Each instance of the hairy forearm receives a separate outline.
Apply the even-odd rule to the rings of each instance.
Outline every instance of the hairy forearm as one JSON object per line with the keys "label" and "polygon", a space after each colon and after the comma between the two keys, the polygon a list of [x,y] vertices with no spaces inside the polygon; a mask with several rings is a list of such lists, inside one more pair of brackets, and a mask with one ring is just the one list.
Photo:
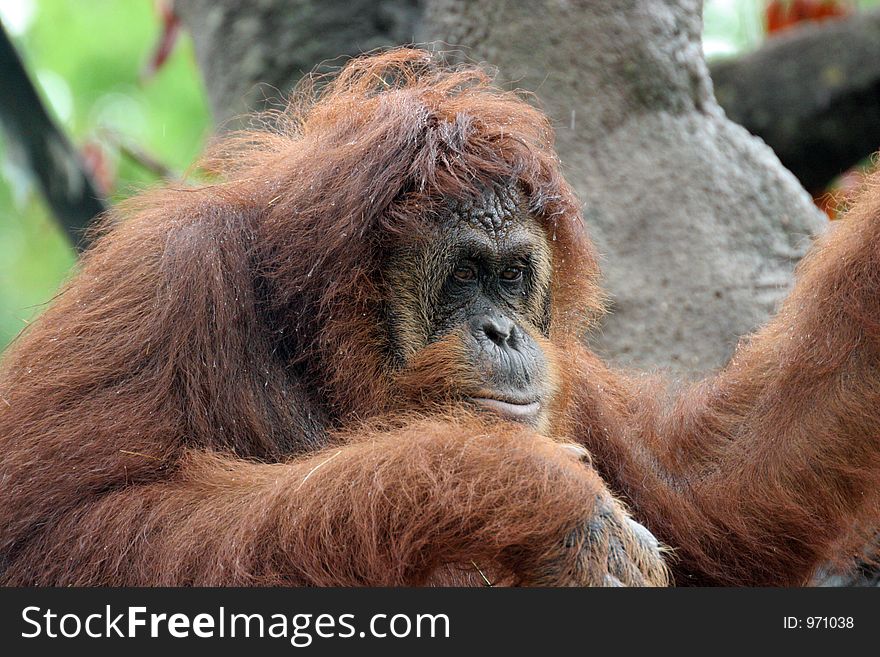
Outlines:
{"label": "hairy forearm", "polygon": [[442,566],[476,564],[501,576],[515,577],[546,558],[540,550],[560,546],[567,532],[588,516],[604,487],[596,475],[560,451],[553,442],[524,431],[502,436],[453,424],[437,421],[359,438],[288,464],[259,464],[203,452],[190,453],[177,464],[177,472],[167,481],[117,490],[67,513],[17,554],[31,565],[9,569],[20,578],[7,584],[218,585],[410,585],[423,583]]}
{"label": "hairy forearm", "polygon": [[[739,351],[730,367],[720,374],[713,387],[726,407],[726,436],[717,437],[711,454],[713,467],[693,486],[693,494],[718,525],[731,516],[731,532],[771,565],[791,574],[792,582],[809,575],[819,561],[836,556],[831,552],[856,526],[869,530],[880,522],[880,205],[875,194],[867,196],[818,243],[799,268],[796,287],[776,318]],[[704,391],[699,399],[711,415],[720,402]],[[853,534],[853,545],[843,547],[857,548],[864,537]],[[736,500],[741,508],[738,515],[729,500]],[[773,549],[787,556],[774,558]]]}
{"label": "hairy forearm", "polygon": [[673,565],[679,582],[770,585],[804,583],[819,563],[831,557],[854,527],[874,528],[880,518],[880,282],[880,209],[876,200],[861,204],[815,247],[799,268],[797,285],[774,321],[741,345],[727,369],[665,402],[657,390],[639,381],[596,370],[591,375],[621,389],[626,403],[611,403],[597,411],[589,382],[577,407],[582,426],[610,427],[603,437],[587,428],[583,433],[601,471],[632,501],[652,530],[678,550]]}
{"label": "hairy forearm", "polygon": [[877,391],[847,389],[846,380],[867,380],[868,373],[849,369],[829,381],[789,390],[790,381],[765,381],[764,393],[743,406],[739,415],[732,413],[728,392],[717,386],[701,386],[679,400],[674,409],[641,413],[638,399],[619,409],[583,403],[578,413],[583,425],[582,440],[594,456],[594,463],[609,485],[631,503],[638,519],[674,550],[669,561],[677,583],[741,585],[803,585],[822,562],[838,557],[843,538],[850,534],[854,551],[863,544],[852,530],[857,527],[868,529],[877,525],[880,482],[880,419],[874,411],[880,407]]}

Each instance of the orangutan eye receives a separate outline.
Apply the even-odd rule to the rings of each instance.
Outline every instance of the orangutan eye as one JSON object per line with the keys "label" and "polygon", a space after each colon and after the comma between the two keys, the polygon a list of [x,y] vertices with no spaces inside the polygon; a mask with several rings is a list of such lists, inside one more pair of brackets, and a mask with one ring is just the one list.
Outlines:
{"label": "orangutan eye", "polygon": [[475,268],[470,264],[462,264],[457,266],[453,272],[453,276],[457,281],[464,282],[470,282],[475,280],[477,276]]}
{"label": "orangutan eye", "polygon": [[523,276],[523,268],[518,266],[512,266],[505,269],[501,272],[500,277],[503,281],[508,282],[517,282],[521,280]]}

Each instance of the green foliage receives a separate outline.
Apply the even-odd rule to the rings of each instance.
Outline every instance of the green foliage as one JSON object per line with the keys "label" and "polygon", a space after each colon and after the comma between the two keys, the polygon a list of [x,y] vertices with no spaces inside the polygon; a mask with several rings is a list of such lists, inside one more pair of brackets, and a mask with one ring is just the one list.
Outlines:
{"label": "green foliage", "polygon": [[[113,180],[112,200],[117,200],[156,180],[156,175],[118,152],[118,142],[132,143],[175,172],[184,172],[200,151],[211,123],[206,100],[189,39],[185,34],[164,66],[152,78],[141,82],[141,76],[160,35],[160,20],[150,0],[16,0],[13,7],[0,1],[0,13],[41,92],[59,123],[78,147],[85,143],[100,144]],[[11,340],[54,294],[76,260],[69,244],[51,217],[37,190],[28,183],[25,169],[4,151],[0,132],[0,160],[3,174],[0,178],[0,348]],[[14,9],[20,19],[16,26],[7,14]],[[30,12],[29,21],[20,17]]]}
{"label": "green foliage", "polygon": [[41,199],[33,193],[17,207],[11,195],[9,185],[0,183],[0,347],[10,341],[25,325],[26,321],[38,312],[41,305],[49,299],[74,263],[74,253]]}

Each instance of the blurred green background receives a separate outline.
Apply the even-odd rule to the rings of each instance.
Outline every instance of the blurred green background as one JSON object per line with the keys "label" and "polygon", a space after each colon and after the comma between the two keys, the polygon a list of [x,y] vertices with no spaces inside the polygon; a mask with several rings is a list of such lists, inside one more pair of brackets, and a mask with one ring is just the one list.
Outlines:
{"label": "blurred green background", "polygon": [[[143,75],[155,52],[162,32],[162,14],[154,0],[0,0],[0,19],[21,53],[48,107],[85,157],[93,157],[111,203],[154,181],[160,176],[143,165],[143,159],[156,160],[173,172],[184,172],[198,155],[212,126],[202,82],[193,56],[192,45],[185,32],[166,63],[150,76]],[[75,266],[75,254],[51,216],[27,173],[4,142],[0,131],[0,351],[51,298],[58,286]],[[764,0],[706,0],[704,48],[709,57],[730,56],[758,45],[764,37]],[[132,145],[149,158],[142,158],[141,164],[121,153],[120,142]],[[880,4],[880,0],[852,0],[859,8]]]}
{"label": "blurred green background", "polygon": [[[189,39],[184,34],[165,64],[150,79],[141,79],[161,34],[161,17],[150,0],[0,0],[0,18],[21,54],[48,107],[79,149],[98,157],[111,185],[109,190],[111,203],[158,179],[156,174],[121,155],[111,145],[123,141],[136,145],[173,171],[184,172],[200,151],[211,124],[206,98]],[[0,349],[11,340],[52,295],[74,266],[75,254],[21,165],[6,146],[0,129]]]}

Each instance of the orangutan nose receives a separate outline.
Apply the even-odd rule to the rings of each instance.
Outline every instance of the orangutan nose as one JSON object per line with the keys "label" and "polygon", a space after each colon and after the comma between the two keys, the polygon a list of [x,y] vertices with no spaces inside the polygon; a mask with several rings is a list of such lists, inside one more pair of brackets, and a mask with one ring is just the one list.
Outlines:
{"label": "orangutan nose", "polygon": [[476,318],[475,322],[478,331],[482,333],[493,343],[500,348],[513,347],[513,340],[515,328],[515,324],[509,319],[502,314],[490,316],[484,315]]}

